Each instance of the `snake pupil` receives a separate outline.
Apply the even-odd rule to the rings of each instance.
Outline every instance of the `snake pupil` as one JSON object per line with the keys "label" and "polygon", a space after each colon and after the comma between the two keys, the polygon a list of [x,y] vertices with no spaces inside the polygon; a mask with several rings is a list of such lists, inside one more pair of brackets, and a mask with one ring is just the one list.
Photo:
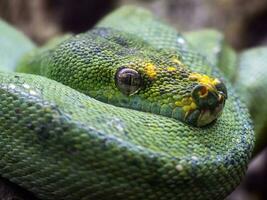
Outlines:
{"label": "snake pupil", "polygon": [[128,95],[132,95],[137,92],[140,88],[142,84],[142,79],[140,74],[135,70],[128,68],[122,67],[118,69],[115,76],[115,83],[117,87],[123,94]]}

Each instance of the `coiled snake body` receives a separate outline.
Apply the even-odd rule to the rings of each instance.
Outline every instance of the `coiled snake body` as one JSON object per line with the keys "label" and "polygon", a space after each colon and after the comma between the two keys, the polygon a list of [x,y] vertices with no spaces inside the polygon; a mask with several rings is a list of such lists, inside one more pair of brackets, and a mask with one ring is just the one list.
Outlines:
{"label": "coiled snake body", "polygon": [[105,18],[91,31],[46,46],[29,53],[18,64],[17,72],[0,72],[0,113],[0,175],[32,192],[41,199],[87,200],[96,199],[132,199],[156,200],[161,199],[223,199],[238,185],[246,169],[254,144],[254,134],[248,112],[229,82],[211,60],[200,54],[175,30],[161,22],[145,10],[133,7],[124,7]]}

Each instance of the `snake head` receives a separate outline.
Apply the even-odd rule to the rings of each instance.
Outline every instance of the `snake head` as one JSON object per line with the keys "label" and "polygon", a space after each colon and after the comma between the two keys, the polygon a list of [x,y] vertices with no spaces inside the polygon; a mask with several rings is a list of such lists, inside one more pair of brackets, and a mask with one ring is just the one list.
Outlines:
{"label": "snake head", "polygon": [[210,67],[206,63],[203,58],[189,52],[180,52],[155,48],[139,38],[133,35],[111,29],[101,28],[89,32],[69,39],[60,44],[55,51],[51,52],[47,61],[51,67],[44,68],[43,73],[47,76],[101,101],[117,106],[160,115],[184,122],[192,126],[201,127],[209,124],[215,120],[221,115],[227,96],[227,91],[225,86],[219,79],[193,72],[192,69],[199,71],[209,71]]}
{"label": "snake head", "polygon": [[[116,86],[124,95],[129,96],[129,102],[139,99],[139,106],[138,110],[146,111],[174,118],[183,121],[188,124],[193,126],[200,127],[206,126],[218,118],[222,113],[227,97],[227,90],[225,84],[217,78],[213,78],[209,76],[192,72],[180,66],[175,67],[161,66],[157,66],[150,63],[143,63],[140,67],[136,67],[137,64],[131,67],[124,66],[119,68],[116,73],[115,78]],[[132,107],[131,104],[126,107]]]}

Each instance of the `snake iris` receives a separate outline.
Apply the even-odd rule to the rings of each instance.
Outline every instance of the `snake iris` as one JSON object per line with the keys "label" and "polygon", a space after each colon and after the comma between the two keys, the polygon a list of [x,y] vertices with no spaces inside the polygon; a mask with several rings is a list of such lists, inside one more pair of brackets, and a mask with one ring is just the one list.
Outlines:
{"label": "snake iris", "polygon": [[154,18],[149,12],[133,7],[124,7],[107,17],[95,28],[90,31],[70,38],[54,45],[35,50],[24,57],[16,71],[29,73],[1,73],[0,81],[1,105],[1,151],[0,172],[2,176],[31,191],[43,199],[133,199],[222,199],[238,184],[245,170],[253,145],[253,133],[247,110],[239,100],[229,84],[216,67],[212,67],[204,57],[194,51],[176,31]]}

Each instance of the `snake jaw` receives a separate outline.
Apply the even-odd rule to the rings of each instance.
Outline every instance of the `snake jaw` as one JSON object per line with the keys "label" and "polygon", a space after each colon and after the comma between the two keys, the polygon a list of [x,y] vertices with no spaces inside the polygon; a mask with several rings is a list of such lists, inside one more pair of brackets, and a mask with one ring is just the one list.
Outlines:
{"label": "snake jaw", "polygon": [[221,116],[224,106],[224,104],[218,104],[218,105],[215,109],[211,110],[207,109],[208,110],[203,110],[201,111],[197,121],[197,126],[200,127],[204,126],[209,124]]}

